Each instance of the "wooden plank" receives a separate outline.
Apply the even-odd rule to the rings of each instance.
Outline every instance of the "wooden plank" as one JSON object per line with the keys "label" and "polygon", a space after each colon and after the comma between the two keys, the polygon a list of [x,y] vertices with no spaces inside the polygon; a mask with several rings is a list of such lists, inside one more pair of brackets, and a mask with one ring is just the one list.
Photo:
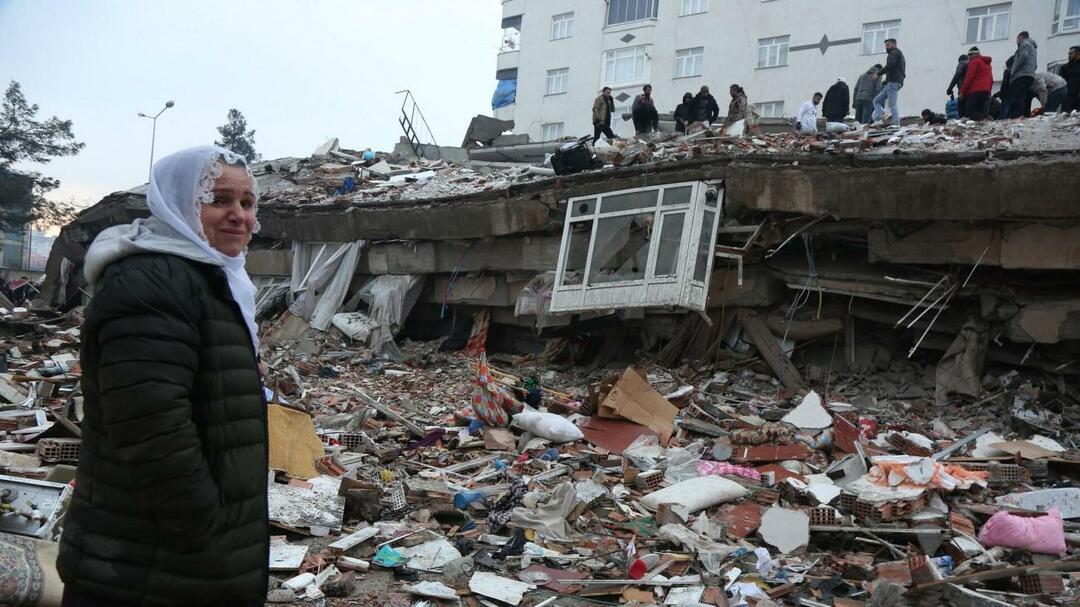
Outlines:
{"label": "wooden plank", "polygon": [[377,527],[365,527],[328,545],[328,549],[336,555],[340,555],[352,548],[372,538],[379,533]]}
{"label": "wooden plank", "polygon": [[769,366],[777,375],[785,387],[796,391],[805,389],[805,384],[797,369],[791,361],[781,350],[777,341],[763,319],[754,312],[743,310],[739,312],[739,317],[743,327],[763,358]]}

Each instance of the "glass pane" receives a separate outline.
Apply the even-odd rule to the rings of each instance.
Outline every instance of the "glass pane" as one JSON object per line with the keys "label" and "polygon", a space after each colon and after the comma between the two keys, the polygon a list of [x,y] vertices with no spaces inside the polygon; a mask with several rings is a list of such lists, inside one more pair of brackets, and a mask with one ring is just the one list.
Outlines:
{"label": "glass pane", "polygon": [[1008,37],[1009,13],[1005,13],[998,16],[996,20],[995,31],[995,39],[1003,39]]}
{"label": "glass pane", "polygon": [[571,232],[566,261],[563,274],[562,285],[567,286],[582,285],[588,249],[594,221],[589,221],[571,223]]}
{"label": "glass pane", "polygon": [[663,215],[654,276],[671,276],[676,275],[682,234],[685,218],[685,213],[672,213]]}
{"label": "glass pane", "polygon": [[971,17],[968,19],[967,30],[967,42],[978,42],[979,22],[979,17]]}
{"label": "glass pane", "polygon": [[625,210],[653,208],[656,206],[659,191],[654,189],[602,197],[601,212],[625,211]]}
{"label": "glass pane", "polygon": [[594,248],[592,252],[588,285],[625,281],[643,280],[647,261],[652,225],[655,216],[651,212],[628,216],[599,219]]}
{"label": "glass pane", "polygon": [[594,214],[596,207],[596,198],[586,199],[574,201],[572,211],[572,217],[579,217]]}
{"label": "glass pane", "polygon": [[712,238],[712,232],[714,215],[714,211],[705,211],[701,230],[698,243],[693,280],[700,281],[705,280],[709,260],[713,253],[710,246]]}
{"label": "glass pane", "polygon": [[663,201],[663,206],[683,204],[689,203],[692,190],[692,186],[684,186],[682,187],[667,188],[664,190]]}
{"label": "glass pane", "polygon": [[788,46],[789,45],[785,44],[780,47],[780,56],[779,60],[778,65],[787,65],[788,61]]}

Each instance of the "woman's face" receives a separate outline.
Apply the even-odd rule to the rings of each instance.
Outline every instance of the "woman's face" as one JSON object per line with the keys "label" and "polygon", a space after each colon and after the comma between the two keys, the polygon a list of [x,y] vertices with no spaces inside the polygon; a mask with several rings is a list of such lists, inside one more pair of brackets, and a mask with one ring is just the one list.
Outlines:
{"label": "woman's face", "polygon": [[224,164],[222,174],[215,182],[213,189],[214,203],[201,206],[201,223],[209,244],[218,251],[227,256],[234,257],[243,253],[251,239],[255,223],[255,206],[256,198],[252,188],[252,183],[247,173],[242,167]]}

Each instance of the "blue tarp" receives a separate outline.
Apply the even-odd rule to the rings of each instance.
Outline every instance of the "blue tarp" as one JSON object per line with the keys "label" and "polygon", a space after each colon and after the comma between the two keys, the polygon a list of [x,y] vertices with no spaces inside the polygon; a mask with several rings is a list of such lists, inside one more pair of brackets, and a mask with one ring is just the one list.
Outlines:
{"label": "blue tarp", "polygon": [[492,99],[492,110],[514,104],[516,100],[517,79],[509,79],[507,80],[499,80]]}

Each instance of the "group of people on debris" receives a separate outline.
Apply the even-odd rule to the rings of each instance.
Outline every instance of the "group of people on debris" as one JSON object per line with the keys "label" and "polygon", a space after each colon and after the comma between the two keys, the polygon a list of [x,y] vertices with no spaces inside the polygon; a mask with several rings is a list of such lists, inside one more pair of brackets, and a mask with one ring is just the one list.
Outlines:
{"label": "group of people on debris", "polygon": [[[947,105],[947,114],[940,114],[925,108],[922,113],[924,121],[931,124],[944,124],[948,118],[966,118],[977,120],[1030,117],[1032,100],[1038,99],[1043,113],[1080,110],[1080,46],[1070,47],[1067,61],[1055,73],[1037,70],[1038,58],[1037,45],[1026,30],[1016,37],[1017,50],[1006,62],[999,92],[991,94],[993,86],[992,59],[975,47],[959,57],[955,72],[946,92],[952,100]],[[906,60],[895,39],[889,38],[884,43],[887,56],[885,64],[875,64],[858,77],[853,93],[844,78],[839,78],[825,93],[815,92],[810,99],[801,104],[796,116],[795,129],[801,133],[818,133],[819,112],[826,119],[826,132],[843,132],[853,128],[844,122],[850,108],[854,110],[856,123],[865,124],[880,122],[887,109],[892,125],[900,126],[899,96],[906,78]],[[690,133],[714,126],[720,115],[719,105],[706,86],[702,86],[697,95],[687,92],[673,114],[676,131]],[[760,117],[741,85],[733,84],[728,88],[731,99],[728,112],[719,128],[725,135],[736,136],[755,131]],[[633,101],[630,114],[637,135],[659,131],[659,115],[650,85],[646,84]],[[603,136],[614,139],[611,124],[615,106],[611,87],[604,87],[592,107],[593,143]],[[960,98],[954,99],[954,91],[958,91]]]}
{"label": "group of people on debris", "polygon": [[36,296],[38,290],[30,280],[25,275],[17,279],[9,282],[4,278],[0,276],[0,293],[13,305],[17,307],[22,306]]}

